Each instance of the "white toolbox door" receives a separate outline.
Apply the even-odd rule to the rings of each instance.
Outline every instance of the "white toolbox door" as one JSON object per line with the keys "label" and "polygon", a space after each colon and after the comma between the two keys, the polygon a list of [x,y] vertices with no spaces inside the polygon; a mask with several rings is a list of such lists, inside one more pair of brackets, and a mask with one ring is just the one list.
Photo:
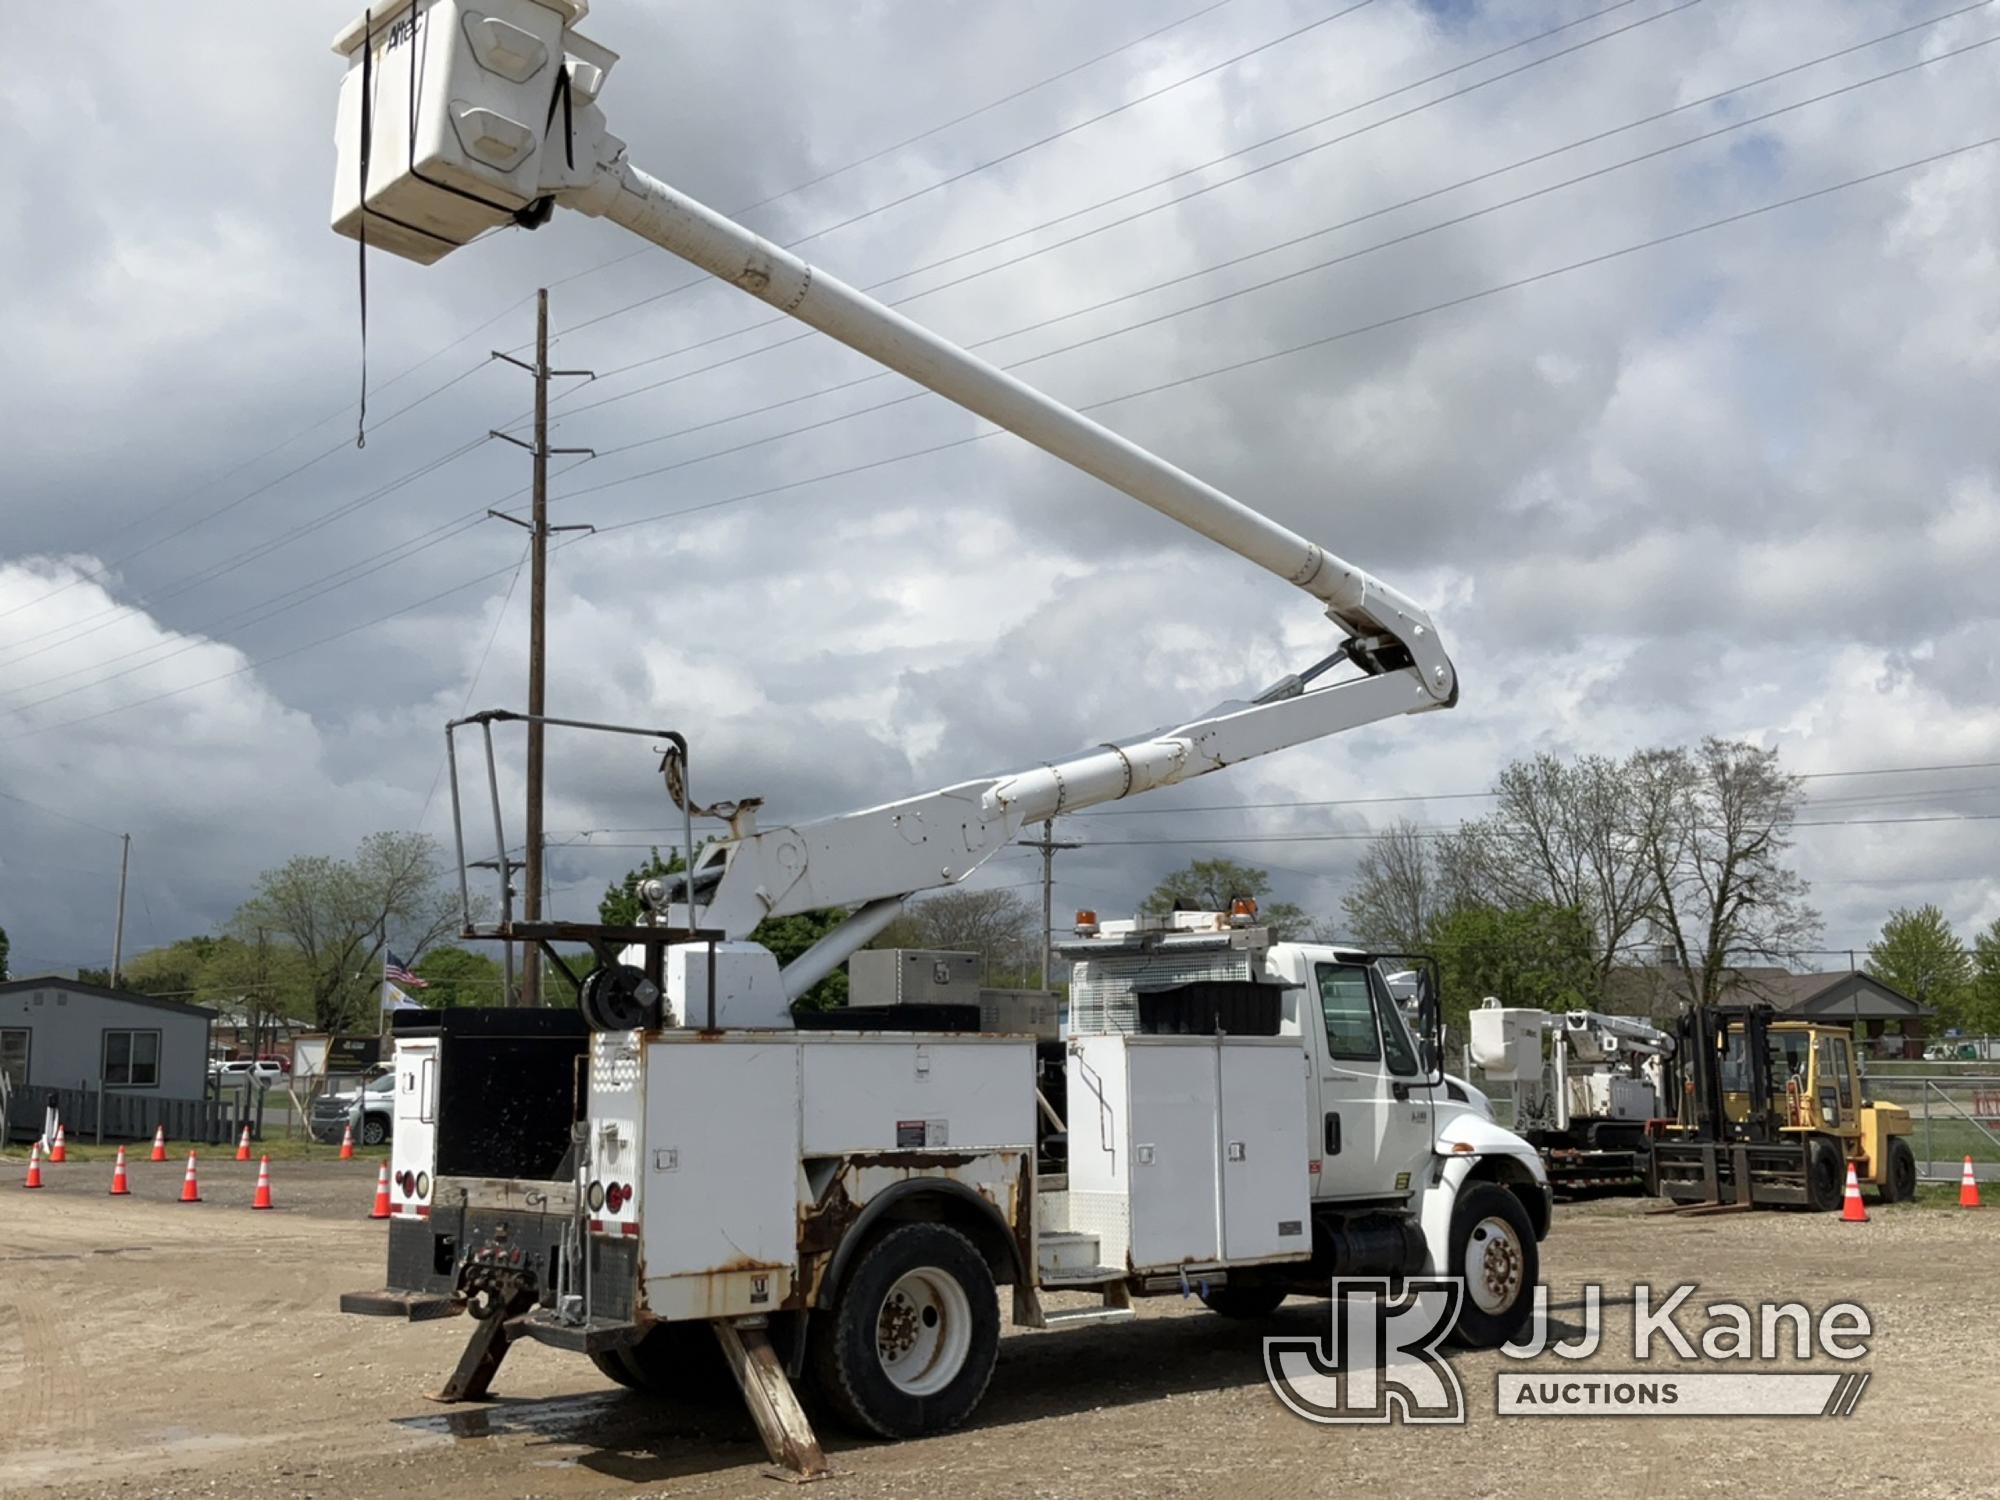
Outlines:
{"label": "white toolbox door", "polygon": [[1223,1257],[1232,1262],[1310,1252],[1308,1144],[1300,1125],[1306,1114],[1306,1073],[1303,1052],[1296,1046],[1224,1040],[1220,1045],[1222,1119],[1221,1182]]}
{"label": "white toolbox door", "polygon": [[797,1055],[790,1041],[768,1044],[733,1042],[652,1046],[647,1062],[644,1189],[640,1196],[646,1273],[649,1280],[791,1267],[795,1260],[798,1141]]}
{"label": "white toolbox door", "polygon": [[1218,1107],[1215,1044],[1206,1038],[1127,1039],[1130,1136],[1130,1260],[1138,1268],[1214,1262],[1219,1258],[1216,1185]]}

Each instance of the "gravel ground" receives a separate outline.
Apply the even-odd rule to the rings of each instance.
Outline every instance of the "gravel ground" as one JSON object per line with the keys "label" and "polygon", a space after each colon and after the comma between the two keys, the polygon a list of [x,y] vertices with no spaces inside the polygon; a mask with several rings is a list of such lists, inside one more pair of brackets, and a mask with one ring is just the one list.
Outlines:
{"label": "gravel ground", "polygon": [[[1777,1212],[1693,1220],[1648,1218],[1629,1200],[1562,1207],[1542,1265],[1558,1313],[1590,1281],[1606,1287],[1605,1347],[1589,1366],[1631,1370],[1629,1287],[1700,1282],[1698,1299],[1859,1300],[1874,1316],[1869,1389],[1854,1416],[1838,1420],[1502,1419],[1494,1415],[1494,1375],[1516,1364],[1494,1353],[1455,1357],[1471,1411],[1466,1427],[1323,1428],[1285,1413],[1263,1380],[1259,1333],[1321,1334],[1327,1304],[1295,1301],[1265,1325],[1234,1324],[1174,1298],[1145,1302],[1136,1322],[1093,1330],[1010,1334],[975,1425],[941,1438],[899,1445],[859,1443],[822,1424],[842,1494],[916,1497],[1438,1494],[1468,1500],[1561,1490],[1634,1497],[1723,1495],[1747,1488],[1828,1497],[2000,1495],[2000,1437],[1993,1428],[1992,1292],[2000,1285],[2000,1223],[1991,1209],[1877,1208],[1867,1227]],[[13,1159],[0,1198],[0,1494],[48,1497],[402,1497],[413,1490],[464,1497],[770,1496],[761,1447],[733,1399],[704,1408],[666,1407],[610,1386],[586,1361],[532,1344],[514,1351],[487,1405],[442,1407],[423,1400],[457,1358],[464,1321],[404,1327],[337,1314],[336,1293],[382,1283],[382,1226],[367,1221],[375,1162],[274,1164],[277,1212],[248,1211],[255,1164],[203,1161],[201,1205],[176,1204],[183,1162],[133,1164],[134,1197],[111,1200],[102,1164],[50,1167],[44,1192],[21,1193]]]}

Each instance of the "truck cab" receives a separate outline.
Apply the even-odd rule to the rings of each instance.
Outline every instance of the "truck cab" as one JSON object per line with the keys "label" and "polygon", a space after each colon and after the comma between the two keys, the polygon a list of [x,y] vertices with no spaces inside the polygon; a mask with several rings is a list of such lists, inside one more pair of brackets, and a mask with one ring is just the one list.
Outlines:
{"label": "truck cab", "polygon": [[[1110,1181],[1123,1185],[1128,1271],[1141,1283],[1195,1278],[1217,1311],[1253,1314],[1295,1293],[1325,1295],[1331,1276],[1420,1273],[1465,1277],[1468,1295],[1457,1336],[1471,1345],[1503,1342],[1524,1319],[1552,1206],[1545,1166],[1529,1143],[1495,1124],[1483,1098],[1445,1076],[1435,987],[1426,974],[1418,982],[1415,1033],[1388,980],[1405,962],[1345,946],[1277,941],[1245,901],[1230,913],[1175,913],[1102,923],[1081,912],[1076,939],[1060,946],[1072,961],[1069,1204],[1073,1225],[1101,1226],[1104,1209],[1091,1197]],[[1149,1177],[1174,1109],[1194,1100],[1192,1134],[1206,1127],[1220,1144],[1215,1179],[1223,1226],[1218,1239],[1183,1230],[1191,1254],[1138,1231],[1205,1187]],[[1276,1232],[1262,1242],[1231,1232],[1234,1208],[1265,1203]],[[1203,1051],[1214,1054],[1214,1096],[1203,1086]],[[1121,1146],[1130,1164],[1120,1174],[1113,1159]]]}

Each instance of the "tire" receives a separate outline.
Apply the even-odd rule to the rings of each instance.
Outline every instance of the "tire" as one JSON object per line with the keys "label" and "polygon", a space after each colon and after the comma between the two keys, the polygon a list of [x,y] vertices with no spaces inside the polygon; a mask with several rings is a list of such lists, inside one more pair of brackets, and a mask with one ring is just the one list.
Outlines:
{"label": "tire", "polygon": [[998,1354],[999,1312],[995,1283],[986,1261],[966,1236],[942,1224],[912,1223],[890,1230],[862,1250],[830,1307],[815,1314],[808,1352],[818,1390],[839,1420],[862,1433],[901,1440],[952,1429],[968,1418],[984,1394]]}
{"label": "tire", "polygon": [[687,1404],[708,1404],[734,1395],[736,1387],[711,1326],[703,1322],[657,1324],[637,1345],[591,1354],[590,1358],[602,1374],[629,1389]]}
{"label": "tire", "polygon": [[381,1144],[390,1137],[388,1123],[378,1115],[366,1115],[364,1119],[360,1135],[361,1144],[373,1147]]}
{"label": "tire", "polygon": [[1815,1212],[1828,1212],[1837,1210],[1842,1206],[1845,1182],[1845,1170],[1840,1152],[1829,1139],[1815,1136],[1808,1145],[1806,1155],[1806,1196],[1808,1210]]}
{"label": "tire", "polygon": [[1222,1316],[1235,1319],[1255,1319],[1270,1316],[1285,1299],[1287,1294],[1281,1287],[1250,1285],[1226,1285],[1201,1293],[1201,1300],[1208,1309]]}
{"label": "tire", "polygon": [[1468,1348],[1492,1348],[1510,1341],[1525,1325],[1532,1314],[1534,1289],[1539,1275],[1538,1247],[1527,1210],[1511,1191],[1490,1182],[1470,1182],[1461,1189],[1452,1214],[1448,1273],[1465,1281],[1466,1294],[1451,1341]]}
{"label": "tire", "polygon": [[1908,1202],[1914,1199],[1917,1186],[1917,1169],[1913,1150],[1903,1137],[1890,1137],[1886,1151],[1886,1158],[1879,1185],[1880,1201],[1886,1204]]}

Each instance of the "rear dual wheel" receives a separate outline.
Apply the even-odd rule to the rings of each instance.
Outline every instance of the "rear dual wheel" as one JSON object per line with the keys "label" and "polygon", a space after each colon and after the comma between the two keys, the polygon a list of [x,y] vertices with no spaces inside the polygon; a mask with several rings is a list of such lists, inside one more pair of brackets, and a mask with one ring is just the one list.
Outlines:
{"label": "rear dual wheel", "polygon": [[628,1388],[691,1404],[719,1400],[735,1392],[734,1381],[723,1358],[714,1330],[705,1322],[659,1323],[636,1345],[592,1353],[590,1358],[603,1375]]}
{"label": "rear dual wheel", "polygon": [[863,1249],[830,1307],[815,1314],[807,1349],[818,1389],[835,1414],[850,1427],[882,1438],[901,1439],[949,1430],[964,1421],[982,1399],[998,1355],[999,1315],[994,1278],[980,1251],[962,1233],[939,1223],[911,1223],[889,1230]]}

